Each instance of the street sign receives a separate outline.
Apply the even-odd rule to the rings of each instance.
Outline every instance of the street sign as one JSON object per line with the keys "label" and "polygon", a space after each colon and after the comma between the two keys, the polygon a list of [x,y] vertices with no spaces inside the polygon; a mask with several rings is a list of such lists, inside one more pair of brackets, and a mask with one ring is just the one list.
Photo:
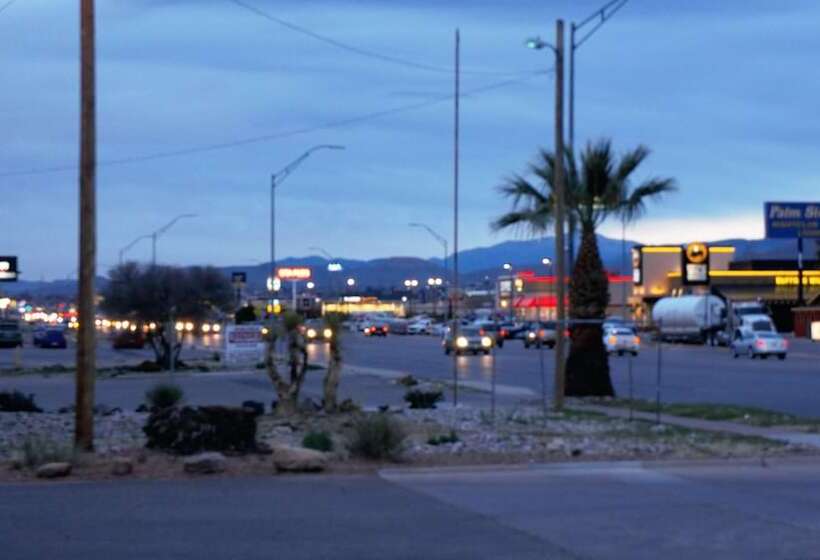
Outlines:
{"label": "street sign", "polygon": [[682,253],[682,259],[683,285],[705,285],[709,284],[709,250],[705,243],[695,242],[687,245]]}
{"label": "street sign", "polygon": [[18,280],[18,265],[16,256],[0,256],[0,282],[14,282]]}
{"label": "street sign", "polygon": [[245,272],[233,272],[231,277],[233,285],[245,285],[246,283],[247,276]]}
{"label": "street sign", "polygon": [[820,238],[820,202],[766,202],[764,207],[765,213],[766,238]]}
{"label": "street sign", "polygon": [[311,278],[311,269],[307,267],[284,267],[277,269],[276,276],[283,280],[307,280]]}
{"label": "street sign", "polygon": [[264,357],[264,340],[261,325],[250,324],[248,325],[230,325],[226,327],[224,341],[225,362],[234,364],[242,362],[254,364],[261,362]]}

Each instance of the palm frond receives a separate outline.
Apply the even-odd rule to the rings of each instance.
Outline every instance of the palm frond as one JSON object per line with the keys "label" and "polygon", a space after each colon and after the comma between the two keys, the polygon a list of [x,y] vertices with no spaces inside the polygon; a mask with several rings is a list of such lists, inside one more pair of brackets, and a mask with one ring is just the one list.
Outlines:
{"label": "palm frond", "polygon": [[653,178],[643,183],[637,187],[624,199],[621,210],[621,214],[624,220],[630,222],[635,220],[642,216],[645,211],[646,205],[646,201],[657,198],[665,194],[677,191],[677,186],[674,179],[668,178],[664,179],[658,178]]}

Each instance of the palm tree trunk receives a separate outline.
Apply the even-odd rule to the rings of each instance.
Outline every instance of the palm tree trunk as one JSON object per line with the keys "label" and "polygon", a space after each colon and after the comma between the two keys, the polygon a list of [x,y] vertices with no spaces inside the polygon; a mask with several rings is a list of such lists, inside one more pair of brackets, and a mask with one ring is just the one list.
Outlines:
{"label": "palm tree trunk", "polygon": [[607,353],[603,341],[602,323],[609,300],[608,279],[600,257],[594,227],[584,227],[578,258],[575,264],[570,286],[570,317],[579,321],[570,328],[571,345],[566,368],[566,396],[614,396],[614,391],[611,381]]}

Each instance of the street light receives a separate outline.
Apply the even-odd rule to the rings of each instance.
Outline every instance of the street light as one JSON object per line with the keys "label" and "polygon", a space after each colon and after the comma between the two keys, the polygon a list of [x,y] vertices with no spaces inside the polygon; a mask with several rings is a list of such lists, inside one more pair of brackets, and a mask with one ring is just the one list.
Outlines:
{"label": "street light", "polygon": [[[336,272],[340,272],[344,269],[342,266],[334,256],[324,249],[320,247],[316,246],[310,246],[307,250],[317,251],[328,259],[327,270],[330,273]],[[333,276],[331,273],[329,284],[329,289],[331,292],[334,288]]]}
{"label": "street light", "polygon": [[551,266],[552,264],[552,260],[548,257],[543,257],[541,261],[542,265],[547,266]]}
{"label": "street light", "polygon": [[152,264],[156,266],[156,246],[158,237],[169,230],[174,225],[180,220],[186,218],[192,218],[198,215],[189,213],[187,214],[180,214],[174,218],[165,225],[149,235],[152,239]]}
{"label": "street light", "polygon": [[508,263],[504,263],[502,266],[503,269],[508,272],[512,270],[512,264]]}
{"label": "street light", "polygon": [[124,261],[124,254],[140,241],[146,239],[153,237],[149,234],[147,234],[139,237],[124,247],[119,251],[119,264],[122,265]]}
{"label": "street light", "polygon": [[[555,160],[553,181],[555,197],[554,221],[555,225],[556,265],[557,278],[556,283],[556,314],[558,335],[556,341],[554,356],[555,360],[555,407],[560,411],[563,407],[565,388],[564,340],[563,333],[566,327],[565,316],[564,286],[565,278],[564,219],[565,192],[564,155],[564,21],[559,19],[556,23],[556,43],[552,45],[538,38],[528,40],[526,44],[529,48],[539,50],[549,47],[555,57],[555,128],[554,132]],[[546,385],[542,376],[542,405],[546,409]]]}
{"label": "street light", "polygon": [[321,144],[311,148],[277,172],[271,175],[271,200],[270,247],[271,267],[274,277],[276,272],[275,251],[275,199],[276,187],[280,185],[302,162],[315,152],[323,149],[334,150],[345,150],[344,146],[339,145]]}
{"label": "street light", "polygon": [[348,287],[352,287],[355,286],[356,282],[354,278],[351,277],[346,280],[346,284]]}

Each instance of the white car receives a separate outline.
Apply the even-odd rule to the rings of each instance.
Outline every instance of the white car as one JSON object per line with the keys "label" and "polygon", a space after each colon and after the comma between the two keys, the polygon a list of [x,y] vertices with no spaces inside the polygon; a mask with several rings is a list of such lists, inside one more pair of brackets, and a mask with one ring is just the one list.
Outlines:
{"label": "white car", "polygon": [[746,355],[753,359],[759,357],[764,360],[769,356],[776,356],[781,360],[785,360],[788,349],[788,341],[777,333],[773,332],[768,332],[754,331],[746,329],[736,329],[730,348],[735,359],[742,355]]}
{"label": "white car", "polygon": [[603,340],[605,346],[608,353],[616,353],[621,356],[627,353],[637,356],[640,349],[640,338],[635,331],[630,328],[622,327],[613,327],[604,331]]}
{"label": "white car", "polygon": [[407,334],[410,335],[426,334],[430,334],[432,329],[433,323],[430,319],[419,319],[409,323],[407,326]]}

